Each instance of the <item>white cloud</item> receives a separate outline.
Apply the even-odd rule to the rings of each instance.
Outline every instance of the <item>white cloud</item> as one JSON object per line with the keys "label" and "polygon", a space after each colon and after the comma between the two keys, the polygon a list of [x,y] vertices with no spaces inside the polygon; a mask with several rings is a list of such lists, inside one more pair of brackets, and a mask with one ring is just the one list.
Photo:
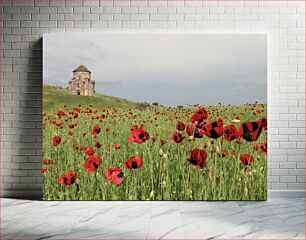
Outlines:
{"label": "white cloud", "polygon": [[[136,96],[143,97],[148,101],[155,101],[157,96],[164,100],[164,104],[173,105],[177,104],[177,98],[174,99],[162,88],[166,86],[171,91],[176,91],[180,95],[186,91],[181,104],[186,104],[194,97],[192,92],[197,93],[201,88],[210,99],[197,97],[198,101],[214,103],[232,100],[226,97],[239,89],[241,95],[234,100],[238,103],[249,102],[257,95],[261,101],[266,102],[266,36],[253,34],[241,35],[215,34],[217,35],[189,34],[74,34],[69,35],[57,34],[44,35],[44,82],[66,86],[72,75],[72,70],[82,63],[92,71],[92,76],[96,83],[97,90],[111,94],[140,101],[145,101]],[[141,88],[145,95],[137,93],[137,89]]]}

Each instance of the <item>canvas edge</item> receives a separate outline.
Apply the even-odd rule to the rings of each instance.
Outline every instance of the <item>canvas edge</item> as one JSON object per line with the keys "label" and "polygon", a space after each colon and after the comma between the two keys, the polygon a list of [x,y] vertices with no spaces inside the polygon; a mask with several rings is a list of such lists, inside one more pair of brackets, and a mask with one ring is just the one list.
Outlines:
{"label": "canvas edge", "polygon": [[[14,190],[16,191],[8,190],[2,190],[1,197],[2,198],[13,198],[17,199],[34,200],[42,200],[42,190]],[[268,190],[268,200],[271,198],[305,198],[305,190]]]}

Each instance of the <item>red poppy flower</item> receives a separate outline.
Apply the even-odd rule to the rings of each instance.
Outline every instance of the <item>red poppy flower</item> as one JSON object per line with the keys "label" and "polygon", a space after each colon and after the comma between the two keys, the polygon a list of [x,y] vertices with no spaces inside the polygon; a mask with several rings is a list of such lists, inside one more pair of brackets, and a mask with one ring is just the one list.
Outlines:
{"label": "red poppy flower", "polygon": [[142,157],[139,157],[133,156],[131,157],[127,160],[128,161],[123,162],[123,165],[128,169],[136,169],[142,167],[143,165]]}
{"label": "red poppy flower", "polygon": [[74,183],[77,177],[77,173],[75,173],[71,170],[69,171],[65,174],[61,175],[58,180],[58,183],[61,184],[70,185]]}
{"label": "red poppy flower", "polygon": [[233,140],[238,138],[239,137],[239,133],[235,126],[236,125],[230,124],[232,125],[229,125],[223,128],[224,138],[227,140],[225,141],[231,142]]}
{"label": "red poppy flower", "polygon": [[106,171],[106,179],[109,180],[113,181],[116,184],[120,184],[123,180],[123,174],[122,169],[116,166],[115,166],[108,168]]}
{"label": "red poppy flower", "polygon": [[253,148],[256,150],[260,150],[261,153],[266,154],[267,154],[267,142],[263,142],[265,143],[260,143],[254,146]]}
{"label": "red poppy flower", "polygon": [[246,154],[242,154],[240,158],[240,159],[245,166],[249,166],[250,164],[254,162],[254,158],[250,155],[245,153]]}
{"label": "red poppy flower", "polygon": [[68,125],[68,127],[72,129],[73,128],[78,125],[76,124],[72,124],[74,123]]}
{"label": "red poppy flower", "polygon": [[92,132],[91,133],[94,137],[101,132],[101,129],[98,124],[95,124],[92,129]]}
{"label": "red poppy flower", "polygon": [[193,113],[190,119],[190,122],[198,124],[197,125],[197,127],[201,127],[200,128],[205,124],[205,121],[203,120],[207,119],[208,115],[208,114],[207,110],[203,107],[197,110],[197,111]]}
{"label": "red poppy flower", "polygon": [[216,139],[222,136],[223,132],[223,121],[222,119],[218,119],[218,121],[215,121],[204,125],[203,128],[205,135],[211,138]]}
{"label": "red poppy flower", "polygon": [[259,148],[260,148],[261,153],[266,154],[267,154],[268,147],[267,146],[267,142],[263,143],[262,143]]}
{"label": "red poppy flower", "polygon": [[256,141],[259,137],[261,133],[262,129],[262,127],[260,123],[256,122],[243,122],[239,130],[239,135],[247,141]]}
{"label": "red poppy flower", "polygon": [[85,150],[85,154],[89,155],[87,156],[91,156],[95,153],[93,149],[93,148],[88,148]]}
{"label": "red poppy flower", "polygon": [[187,159],[187,161],[193,165],[198,169],[202,169],[206,167],[206,160],[208,155],[207,154],[204,150],[199,149],[196,148],[192,150],[191,151],[190,155]]}
{"label": "red poppy flower", "polygon": [[73,134],[73,132],[69,131],[68,134],[68,136],[72,136]]}
{"label": "red poppy flower", "polygon": [[235,142],[235,143],[240,144],[242,144],[242,141],[240,139],[236,139]]}
{"label": "red poppy flower", "polygon": [[57,122],[54,124],[58,127],[63,128],[63,122]]}
{"label": "red poppy flower", "polygon": [[162,145],[163,145],[167,143],[167,141],[166,140],[162,140],[161,138],[160,143]]}
{"label": "red poppy flower", "polygon": [[176,132],[172,133],[171,139],[177,143],[178,143],[182,142],[185,138],[185,136],[184,136],[179,132]]}
{"label": "red poppy flower", "polygon": [[53,146],[57,146],[61,141],[61,137],[57,135],[53,137],[53,140],[52,144]]}
{"label": "red poppy flower", "polygon": [[183,122],[179,121],[178,121],[176,125],[176,129],[180,131],[184,131],[186,126]]}
{"label": "red poppy flower", "polygon": [[194,132],[195,125],[187,125],[186,129],[186,133],[190,136],[193,136]]}
{"label": "red poppy flower", "polygon": [[196,127],[194,130],[194,137],[197,138],[202,138],[205,133],[205,131],[203,129],[199,128]]}
{"label": "red poppy flower", "polygon": [[137,125],[133,125],[131,129],[130,136],[129,134],[128,141],[131,142],[138,142],[136,143],[140,144],[144,142],[149,139],[149,134],[143,129],[143,125],[141,125],[138,129],[138,126]]}
{"label": "red poppy flower", "polygon": [[57,115],[60,119],[61,117],[66,115],[65,112],[61,111],[60,110],[57,114]]}
{"label": "red poppy flower", "polygon": [[200,128],[196,127],[196,125],[194,124],[190,125],[189,124],[186,128],[186,133],[190,136],[192,136],[196,138],[202,138],[205,133],[204,130],[203,130]]}
{"label": "red poppy flower", "polygon": [[222,150],[221,153],[222,157],[226,157],[227,155],[227,150]]}
{"label": "red poppy flower", "polygon": [[267,118],[263,117],[264,118],[260,118],[258,121],[265,130],[267,130]]}
{"label": "red poppy flower", "polygon": [[96,142],[94,146],[97,148],[101,148],[101,144],[98,142]]}
{"label": "red poppy flower", "polygon": [[84,162],[83,166],[86,171],[94,171],[100,166],[101,160],[99,156],[95,155],[96,156],[90,156],[90,157],[86,159],[85,164]]}
{"label": "red poppy flower", "polygon": [[105,130],[108,132],[109,130],[110,132],[110,128],[107,127]]}
{"label": "red poppy flower", "polygon": [[46,125],[44,124],[42,124],[42,129],[45,129],[46,127]]}
{"label": "red poppy flower", "polygon": [[121,144],[118,143],[114,145],[115,147],[115,149],[120,149],[121,148]]}
{"label": "red poppy flower", "polygon": [[43,173],[47,171],[47,167],[42,167],[42,173]]}
{"label": "red poppy flower", "polygon": [[47,159],[45,159],[41,162],[45,165],[49,165],[51,162],[51,160]]}
{"label": "red poppy flower", "polygon": [[88,148],[86,146],[82,146],[81,145],[80,150],[86,150]]}

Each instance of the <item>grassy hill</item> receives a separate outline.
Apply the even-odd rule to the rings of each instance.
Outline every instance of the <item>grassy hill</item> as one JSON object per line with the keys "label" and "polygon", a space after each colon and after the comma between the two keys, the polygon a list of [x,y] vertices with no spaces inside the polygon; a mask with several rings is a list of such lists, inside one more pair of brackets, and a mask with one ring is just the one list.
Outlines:
{"label": "grassy hill", "polygon": [[108,107],[112,107],[133,108],[139,106],[139,103],[125,99],[112,96],[100,93],[96,93],[94,97],[68,95],[68,89],[58,87],[45,84],[43,86],[43,111],[46,112],[55,111],[59,108],[63,107],[64,103],[68,106],[76,106],[81,103],[83,106],[87,106],[91,105],[95,108]]}

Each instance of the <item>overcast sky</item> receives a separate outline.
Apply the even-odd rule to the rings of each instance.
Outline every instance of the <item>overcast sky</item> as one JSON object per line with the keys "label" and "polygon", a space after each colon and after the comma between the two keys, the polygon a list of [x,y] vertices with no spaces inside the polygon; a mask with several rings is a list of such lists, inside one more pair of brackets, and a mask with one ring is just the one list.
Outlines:
{"label": "overcast sky", "polygon": [[257,101],[265,104],[267,100],[267,52],[266,35],[252,34],[205,34],[73,34],[67,35],[61,34],[49,34],[44,36],[43,42],[44,70],[44,83],[68,87],[68,82],[72,77],[72,71],[82,63],[92,72],[92,79],[96,81],[96,91],[141,102],[157,102],[169,106],[192,104],[216,104],[220,102],[224,104],[242,104]]}

